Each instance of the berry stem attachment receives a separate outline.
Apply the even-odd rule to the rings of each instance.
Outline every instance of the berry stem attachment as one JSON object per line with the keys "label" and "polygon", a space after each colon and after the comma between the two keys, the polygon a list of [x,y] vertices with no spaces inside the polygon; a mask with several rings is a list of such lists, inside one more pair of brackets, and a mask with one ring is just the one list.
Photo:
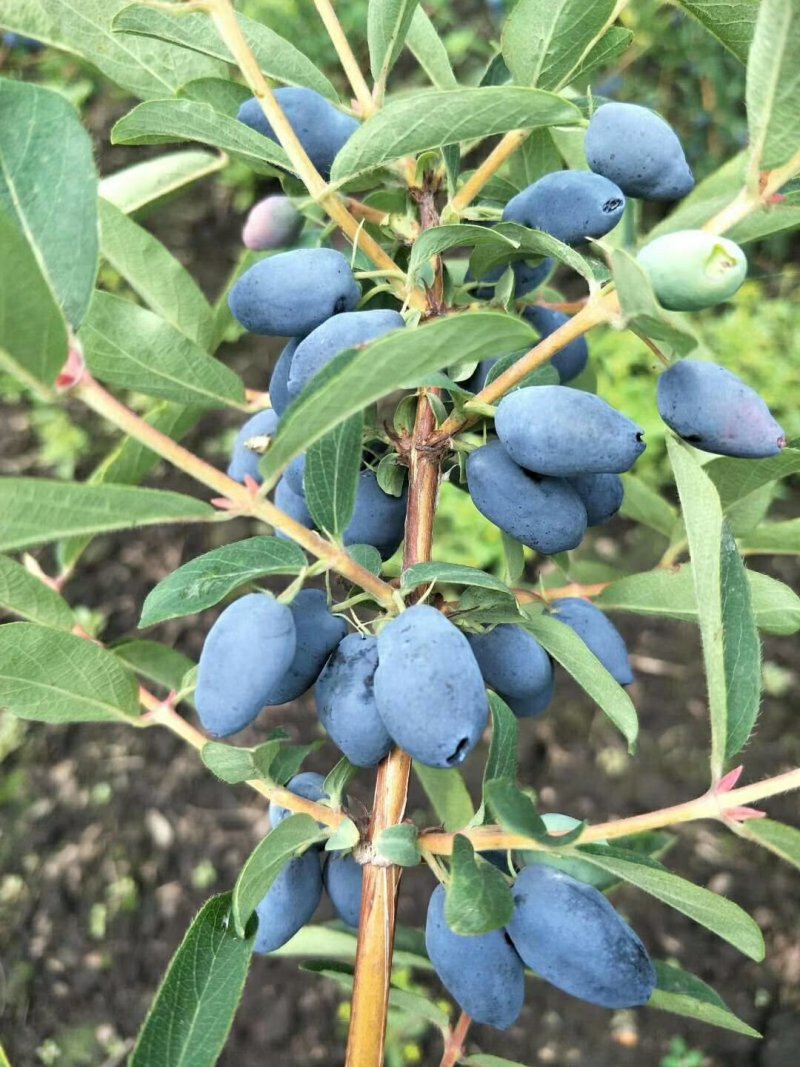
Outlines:
{"label": "berry stem attachment", "polygon": [[466,1012],[462,1012],[455,1026],[448,1036],[442,1058],[439,1067],[456,1067],[465,1053],[465,1044],[472,1019]]}

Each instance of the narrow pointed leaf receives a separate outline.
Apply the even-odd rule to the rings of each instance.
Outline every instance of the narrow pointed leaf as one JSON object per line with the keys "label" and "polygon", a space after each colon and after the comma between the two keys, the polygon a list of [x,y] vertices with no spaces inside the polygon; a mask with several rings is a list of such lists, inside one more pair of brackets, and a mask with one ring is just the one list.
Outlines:
{"label": "narrow pointed leaf", "polygon": [[363,414],[357,413],[341,423],[308,448],[304,472],[304,486],[306,503],[317,527],[335,538],[341,537],[351,520],[355,505],[362,455]]}
{"label": "narrow pointed leaf", "polygon": [[193,278],[160,241],[107,201],[101,199],[99,203],[101,230],[101,253],[151,310],[207,351],[211,343],[214,328],[212,310]]}
{"label": "narrow pointed leaf", "polygon": [[111,131],[111,139],[113,144],[162,144],[192,141],[212,146],[245,163],[258,174],[274,175],[276,170],[293,171],[288,157],[276,142],[256,132],[234,118],[214,109],[208,104],[185,99],[150,100],[139,105],[118,121]]}
{"label": "narrow pointed leaf", "polygon": [[325,835],[320,829],[315,820],[306,814],[293,814],[280,822],[278,826],[271,830],[250,855],[239,876],[233,891],[233,923],[237,931],[243,934],[250,917],[271,886],[286,863],[292,858],[300,855],[312,845],[324,839]]}
{"label": "narrow pointed leaf", "polygon": [[370,69],[375,80],[384,82],[403,47],[408,29],[420,0],[370,0],[367,15],[367,33],[370,58]]}
{"label": "narrow pointed leaf", "polygon": [[301,549],[292,542],[269,536],[258,536],[220,547],[191,560],[171,573],[152,590],[145,600],[139,626],[145,628],[169,619],[196,613],[215,605],[236,588],[271,574],[298,574],[306,564],[306,558]]}
{"label": "narrow pointed leaf", "polygon": [[81,330],[80,337],[89,369],[99,380],[149,395],[200,407],[241,406],[245,400],[244,386],[238,376],[226,366],[206,353],[195,341],[159,316],[123,298],[97,290]]}
{"label": "narrow pointed leaf", "polygon": [[519,0],[505,23],[502,38],[503,55],[515,81],[521,85],[530,85],[545,89],[556,89],[568,83],[572,73],[603,35],[615,12],[616,0],[596,0],[588,4],[583,0]]}
{"label": "narrow pointed leaf", "polygon": [[350,179],[394,159],[466,140],[502,133],[518,128],[530,128],[554,124],[569,125],[580,121],[580,113],[575,106],[551,93],[521,87],[501,86],[428,91],[423,94],[414,93],[389,101],[385,107],[359,128],[336,157],[332,170],[332,179],[337,182]]}
{"label": "narrow pointed leaf", "polygon": [[753,841],[772,852],[791,865],[800,869],[800,830],[773,820],[764,818],[749,820],[740,826],[741,836]]}
{"label": "narrow pointed leaf", "polygon": [[436,88],[443,89],[455,88],[457,84],[446,48],[438,32],[422,7],[416,6],[406,37],[406,45]]}
{"label": "narrow pointed leaf", "polygon": [[[157,11],[142,4],[130,4],[117,15],[113,23],[115,34],[121,36],[130,35],[170,42],[173,53],[178,52],[177,45],[228,64],[234,60],[206,13],[174,15],[168,12]],[[262,72],[279,82],[311,88],[334,101],[338,101],[337,93],[330,82],[309,58],[293,44],[264,24],[237,13],[237,20]]]}
{"label": "narrow pointed leaf", "polygon": [[160,642],[143,639],[130,639],[115,644],[109,648],[119,659],[145,678],[175,692],[180,690],[183,679],[187,673],[195,667],[195,663],[182,653]]}
{"label": "narrow pointed leaf", "polygon": [[173,958],[148,1014],[130,1059],[130,1067],[213,1067],[223,1049],[242,994],[255,942],[255,926],[242,938],[235,933],[231,917],[231,893],[226,893],[210,899],[197,915]]}
{"label": "narrow pointed leaf", "polygon": [[800,81],[797,58],[800,53],[800,4],[795,0],[761,0],[747,67],[746,99],[751,150],[759,171],[781,166],[800,152],[800,114],[796,105]]}
{"label": "narrow pointed leaf", "polygon": [[454,832],[466,826],[474,816],[472,800],[461,773],[455,769],[441,769],[433,768],[414,762],[414,770],[436,815],[446,832]]}
{"label": "narrow pointed leaf", "polygon": [[28,621],[69,631],[75,623],[75,619],[69,606],[60,594],[46,585],[19,563],[5,556],[0,556],[0,608]]}
{"label": "narrow pointed leaf", "polygon": [[700,979],[676,966],[658,961],[654,961],[657,977],[657,987],[647,1004],[648,1008],[669,1012],[752,1037],[757,1038],[761,1035],[733,1013],[715,991]]}
{"label": "narrow pointed leaf", "polygon": [[351,349],[339,354],[317,374],[309,385],[283,415],[280,426],[260,467],[267,481],[271,483],[293,458],[335,426],[373,402],[425,374],[441,369],[452,362],[454,350],[465,361],[475,362],[497,355],[497,351],[513,351],[533,346],[536,334],[521,320],[499,313],[479,312],[445,317],[415,329],[398,330],[359,349]]}
{"label": "narrow pointed leaf", "polygon": [[105,721],[119,721],[139,715],[138,688],[133,673],[110,652],[81,637],[45,626],[21,622],[0,626],[0,706],[20,718],[54,723]]}
{"label": "narrow pointed leaf", "polygon": [[60,93],[26,82],[2,79],[0,83],[0,205],[27,239],[55,301],[73,327],[77,328],[88,306],[97,270],[98,250],[97,208],[97,179],[91,141],[74,108]]}
{"label": "narrow pointed leaf", "polygon": [[678,5],[699,21],[729,51],[739,59],[742,64],[746,64],[758,13],[759,0],[677,0]]}
{"label": "narrow pointed leaf", "polygon": [[218,514],[207,503],[174,492],[106,485],[73,484],[38,478],[0,478],[0,552],[53,542],[71,535],[94,534],[159,523],[205,521],[216,520]]}
{"label": "narrow pointed leaf", "polygon": [[227,161],[224,155],[197,149],[187,149],[163,154],[155,158],[130,165],[101,179],[99,187],[100,196],[126,214],[131,214],[147,206],[154,206],[184,188],[222,169]]}
{"label": "narrow pointed leaf", "polygon": [[629,750],[634,749],[638,730],[638,719],[635,708],[626,690],[617,682],[572,629],[556,619],[539,614],[525,612],[521,624],[533,634],[551,656],[563,666],[617,727],[628,742]]}

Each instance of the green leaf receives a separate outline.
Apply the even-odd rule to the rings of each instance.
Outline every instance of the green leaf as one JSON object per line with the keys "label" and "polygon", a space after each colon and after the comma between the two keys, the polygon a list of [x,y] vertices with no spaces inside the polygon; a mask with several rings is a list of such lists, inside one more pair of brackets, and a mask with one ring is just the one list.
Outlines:
{"label": "green leaf", "polygon": [[88,368],[98,379],[121,387],[184,404],[206,407],[240,406],[245,400],[244,386],[238,376],[226,366],[209,355],[184,333],[157,315],[123,298],[97,290],[80,333]]}
{"label": "green leaf", "polygon": [[159,144],[189,141],[195,141],[221,149],[233,158],[242,161],[258,174],[273,175],[276,170],[293,171],[288,157],[276,142],[256,132],[237,120],[218,111],[207,104],[185,99],[150,100],[137,106],[115,124],[111,132],[112,144]]}
{"label": "green leaf", "polygon": [[796,868],[800,869],[800,830],[776,821],[765,819],[751,819],[740,825],[739,830],[741,836],[751,840],[767,849]]}
{"label": "green leaf", "polygon": [[758,12],[759,0],[677,0],[678,5],[695,18],[743,64],[747,62],[748,54],[754,31]]}
{"label": "green leaf", "polygon": [[101,229],[101,254],[126,281],[148,307],[171,325],[207,351],[212,341],[214,327],[212,310],[199,288],[187,271],[158,240],[110,203],[101,199],[99,205]]}
{"label": "green leaf", "polygon": [[653,340],[666,347],[671,354],[682,356],[692,351],[697,345],[697,339],[686,328],[682,319],[663,310],[658,303],[648,276],[637,260],[624,249],[618,248],[610,252],[610,264],[620,303],[622,324],[640,335]]}
{"label": "green leaf", "polygon": [[633,751],[638,731],[638,720],[635,708],[628,693],[610,674],[572,629],[556,619],[540,614],[534,614],[525,610],[521,624],[533,634],[551,656],[560,663],[618,728],[628,742],[629,751]]}
{"label": "green leaf", "polygon": [[484,788],[490,780],[507,780],[513,783],[516,778],[518,766],[518,745],[519,721],[512,711],[496,693],[489,692],[489,702],[492,721],[492,733],[488,756],[483,775]]}
{"label": "green leaf", "polygon": [[282,745],[275,753],[269,761],[258,759],[258,754],[264,746],[260,746],[256,751],[257,764],[263,777],[268,777],[277,784],[283,786],[299,771],[302,764],[309,754],[317,749],[324,743],[321,739],[309,744],[303,745]]}
{"label": "green leaf", "polygon": [[345,818],[327,840],[325,844],[325,851],[346,851],[351,850],[359,843],[360,837],[359,829],[353,821],[349,818]]}
{"label": "green leaf", "polygon": [[[154,467],[161,461],[161,457],[134,438],[125,437],[101,462],[90,475],[88,482],[95,485],[111,483],[134,485],[139,484]],[[166,402],[159,402],[144,417],[144,421],[173,439],[179,440],[199,419],[203,409],[187,407]],[[71,569],[92,539],[89,535],[68,539],[59,546],[59,562],[64,569]]]}
{"label": "green leaf", "polygon": [[511,891],[502,873],[490,863],[476,857],[472,846],[468,839],[458,834],[454,837],[451,861],[451,881],[446,893],[445,910],[446,922],[452,931],[461,935],[478,935],[503,927],[510,921],[513,911],[513,901]]}
{"label": "green leaf", "polygon": [[580,66],[584,56],[592,50],[614,18],[617,0],[595,0],[588,4],[583,0],[519,0],[504,24],[502,36],[502,52],[514,80],[521,85],[533,85],[543,89],[557,89],[569,83],[573,71]]}
{"label": "green leaf", "polygon": [[192,923],[171,962],[142,1028],[129,1062],[131,1067],[213,1067],[224,1047],[242,994],[255,942],[255,924],[245,937],[237,937],[231,922],[231,893],[212,897],[203,907]]}
{"label": "green leaf", "polygon": [[166,153],[155,158],[132,164],[101,179],[99,187],[100,196],[126,214],[131,214],[147,206],[154,206],[176,194],[180,190],[222,169],[227,163],[226,156],[199,149],[191,149]]}
{"label": "green leaf", "polygon": [[223,78],[201,78],[192,81],[181,87],[178,96],[198,102],[208,104],[218,111],[235,118],[242,104],[250,98],[250,92],[246,85]]}
{"label": "green leaf", "polygon": [[538,813],[536,806],[529,796],[516,787],[510,779],[493,779],[485,783],[484,792],[486,802],[496,821],[508,832],[534,838],[547,832],[546,825]]}
{"label": "green leaf", "polygon": [[286,863],[323,839],[325,835],[311,816],[304,814],[293,814],[281,821],[256,847],[247,860],[238,878],[233,891],[233,920],[236,930],[243,935],[245,927],[256,907],[264,897]]}
{"label": "green leaf", "polygon": [[405,43],[436,88],[441,89],[451,89],[458,85],[452,69],[447,51],[439,33],[422,7],[416,6],[406,37]]}
{"label": "green leaf", "polygon": [[169,690],[179,692],[184,675],[195,667],[194,662],[182,653],[159,642],[142,639],[129,639],[112,645],[110,649],[116,656],[142,676],[163,686]]}
{"label": "green leaf", "polygon": [[67,359],[68,347],[66,322],[36,258],[34,250],[12,219],[0,207],[0,245],[3,251],[0,257],[0,366],[40,394],[49,395],[41,388],[52,385]]}
{"label": "green leaf", "polygon": [[[300,931],[285,945],[271,953],[270,956],[291,958],[306,956],[318,956],[351,960],[355,959],[357,937],[355,932],[325,925],[309,924]],[[397,927],[393,960],[397,966],[429,971],[433,969],[425,954],[424,938],[421,945],[417,946],[416,941],[420,936],[419,931]],[[405,935],[413,935],[413,949],[405,947],[412,939]]]}
{"label": "green leaf", "polygon": [[207,742],[200,751],[202,762],[219,779],[229,784],[236,784],[260,777],[253,758],[253,750],[249,748],[240,748],[235,746],[217,742]]}
{"label": "green leaf", "polygon": [[[600,609],[625,611],[645,615],[652,615],[698,623],[698,610],[691,564],[686,564],[676,568],[660,569],[624,577],[609,584],[593,601]],[[758,628],[770,633],[794,633],[800,626],[800,598],[788,587],[768,576],[754,571],[745,571],[749,582],[753,613]]]}
{"label": "green leaf", "polygon": [[435,582],[446,585],[448,584],[474,586],[495,590],[504,593],[509,592],[508,588],[502,580],[475,568],[454,564],[433,561],[413,565],[402,572],[400,590],[404,595],[419,586]]}
{"label": "green leaf", "polygon": [[387,827],[379,834],[375,843],[376,850],[382,858],[398,866],[409,867],[417,866],[420,862],[421,856],[418,844],[418,830],[413,824],[404,823]]}
{"label": "green leaf", "polygon": [[710,930],[757,962],[764,958],[764,944],[761,932],[754,920],[734,902],[675,875],[653,859],[632,851],[606,846],[586,845],[577,847],[577,852],[589,862],[650,894]]}
{"label": "green leaf", "polygon": [[[164,41],[218,60],[228,64],[234,62],[231,54],[219,36],[212,22],[205,13],[176,15],[172,13],[158,11],[141,4],[131,4],[123,9],[113,21],[114,33],[130,34]],[[330,82],[317,68],[315,64],[294,45],[263,23],[237,14],[237,20],[262,72],[271,78],[283,83],[311,88],[334,102],[338,102],[338,95]],[[180,53],[173,46],[172,53]]]}
{"label": "green leaf", "polygon": [[454,768],[446,769],[439,769],[428,767],[415,761],[413,765],[414,771],[436,815],[447,833],[451,833],[463,828],[470,822],[474,814],[472,801],[461,772]]}
{"label": "green leaf", "polygon": [[713,989],[700,979],[678,967],[659,961],[654,961],[657,977],[657,986],[646,1007],[680,1015],[752,1037],[759,1038],[760,1034],[736,1016]]}
{"label": "green leaf", "polygon": [[90,641],[75,635],[32,623],[22,622],[0,626],[0,705],[19,718],[55,723],[125,720],[139,715],[138,689],[134,676],[113,654]]}
{"label": "green leaf", "polygon": [[143,629],[169,619],[197,613],[217,604],[236,588],[271,574],[293,575],[299,573],[307,562],[302,550],[292,542],[269,536],[258,536],[220,547],[190,561],[169,574],[148,595],[143,606],[139,627]]}
{"label": "green leaf", "polygon": [[607,66],[617,60],[627,49],[632,42],[634,37],[633,32],[617,26],[611,26],[584,55],[579,64],[572,72],[570,76],[573,81],[580,77],[582,78],[598,68]]}
{"label": "green leaf", "polygon": [[204,502],[173,492],[117,486],[74,484],[39,478],[2,478],[0,482],[0,551],[20,549],[51,542],[72,535],[99,533],[161,523],[217,520],[215,510]]}
{"label": "green leaf", "polygon": [[530,128],[555,124],[570,125],[580,121],[580,113],[575,106],[553,94],[527,88],[502,86],[433,90],[405,95],[391,100],[356,131],[336,157],[331,174],[333,182],[344,181],[398,158],[462,141],[506,132],[518,128]]}
{"label": "green leaf", "polygon": [[334,809],[340,808],[346,801],[346,791],[351,782],[357,777],[361,768],[351,763],[344,755],[328,774],[323,783],[323,791],[330,799],[330,803]]}
{"label": "green leaf", "polygon": [[708,690],[711,725],[711,767],[714,778],[721,776],[725,760],[742,749],[755,723],[760,697],[760,650],[744,568],[732,537],[723,523],[721,503],[715,487],[688,447],[670,434],[667,439],[668,451],[676,478],[689,544]]}
{"label": "green leaf", "polygon": [[357,493],[362,454],[363,413],[359,412],[340,424],[308,448],[304,476],[305,499],[316,526],[336,538],[342,536],[352,517]]}
{"label": "green leaf", "polygon": [[375,81],[385,85],[386,78],[402,49],[419,0],[369,0],[367,19],[367,33],[371,72]]}
{"label": "green leaf", "polygon": [[31,622],[64,630],[69,631],[76,622],[71,609],[61,595],[27,570],[24,566],[5,556],[0,556],[0,608]]}
{"label": "green leaf", "polygon": [[745,535],[740,542],[742,550],[749,554],[800,554],[800,519],[788,520],[789,521],[764,523]]}
{"label": "green leaf", "polygon": [[452,248],[470,247],[475,250],[469,262],[475,277],[480,278],[497,267],[521,259],[551,256],[564,263],[587,279],[593,278],[593,268],[583,256],[545,232],[530,229],[512,222],[506,222],[489,227],[465,223],[438,226],[424,231],[414,244],[409,261],[409,276],[413,281],[432,257]]}
{"label": "green leaf", "polygon": [[703,468],[717,489],[724,511],[731,505],[771,482],[800,472],[800,448],[786,447],[774,458],[758,460],[738,459],[723,457],[711,461]]}
{"label": "green leaf", "polygon": [[533,130],[518,150],[512,156],[508,164],[509,178],[519,192],[545,175],[561,169],[561,157],[554,144],[548,128]]}
{"label": "green leaf", "polygon": [[358,564],[377,576],[381,574],[383,563],[379,552],[372,545],[360,544],[346,546],[347,554]]}
{"label": "green leaf", "polygon": [[761,0],[747,66],[746,104],[751,155],[757,170],[771,169],[787,162],[800,151],[800,116],[796,104],[800,81],[797,58],[800,53],[800,4],[795,0]]}
{"label": "green leaf", "polygon": [[342,352],[318,373],[283,415],[280,426],[260,467],[267,482],[272,483],[293,458],[351,415],[417,377],[443,368],[451,363],[456,350],[464,361],[478,361],[495,356],[498,350],[512,351],[532,346],[536,334],[521,320],[501,313],[478,312],[444,317],[418,328],[395,331],[363,347]]}
{"label": "green leaf", "polygon": [[671,537],[678,520],[677,511],[652,488],[636,476],[629,473],[623,475],[624,495],[621,513],[626,517],[643,524],[669,538]]}
{"label": "green leaf", "polygon": [[496,1056],[489,1054],[475,1054],[461,1059],[459,1062],[470,1067],[527,1067],[518,1061],[512,1061],[505,1058]]}
{"label": "green leaf", "polygon": [[220,73],[221,64],[166,43],[119,35],[112,32],[112,24],[117,13],[128,4],[128,0],[0,0],[0,26],[34,38],[45,44],[85,59],[118,86],[138,97],[170,96],[183,84],[193,78]]}
{"label": "green leaf", "polygon": [[97,270],[98,250],[97,211],[97,178],[90,137],[81,125],[77,112],[60,93],[25,82],[0,79],[0,203],[27,239],[54,298],[74,329],[79,325],[89,303]]}

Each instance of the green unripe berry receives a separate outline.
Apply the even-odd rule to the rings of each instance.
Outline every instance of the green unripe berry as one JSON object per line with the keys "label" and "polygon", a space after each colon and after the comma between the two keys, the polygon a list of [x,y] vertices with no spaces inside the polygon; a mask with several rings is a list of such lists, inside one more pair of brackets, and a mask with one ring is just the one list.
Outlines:
{"label": "green unripe berry", "polygon": [[747,260],[741,248],[734,241],[700,230],[685,230],[666,234],[653,240],[638,253],[638,260],[647,273],[660,303],[669,310],[688,311],[710,307],[730,299],[744,282],[747,271]]}

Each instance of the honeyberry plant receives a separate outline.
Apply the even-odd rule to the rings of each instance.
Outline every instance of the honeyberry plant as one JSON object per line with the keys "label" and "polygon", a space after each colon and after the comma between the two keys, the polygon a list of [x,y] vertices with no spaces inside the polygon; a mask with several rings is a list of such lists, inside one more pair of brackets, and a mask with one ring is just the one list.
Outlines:
{"label": "honeyberry plant", "polygon": [[[56,543],[59,570],[50,576],[32,556],[1,558],[0,604],[22,620],[0,626],[0,700],[16,716],[50,723],[109,722],[174,731],[227,783],[245,783],[270,801],[271,830],[245,862],[233,890],[207,902],[179,946],[130,1057],[134,1067],[214,1064],[226,1042],[253,952],[272,953],[298,935],[298,954],[315,954],[309,923],[324,891],[356,937],[328,938],[314,969],[353,990],[347,1063],[360,1067],[382,1063],[389,1004],[441,1026],[444,1064],[506,1062],[465,1051],[470,1019],[505,1029],[519,1015],[531,972],[571,996],[612,1009],[648,1005],[757,1037],[702,980],[651,955],[608,898],[622,881],[679,910],[757,961],[764,955],[760,928],[736,903],[674,875],[661,861],[670,826],[705,819],[800,866],[800,834],[752,805],[800,786],[800,767],[740,785],[740,759],[760,711],[760,634],[800,630],[800,599],[784,584],[743,565],[747,551],[796,551],[796,524],[768,518],[781,479],[800,470],[800,451],[726,360],[694,360],[691,312],[729,299],[748,271],[742,245],[799,224],[800,120],[795,88],[800,29],[799,0],[681,3],[747,67],[748,147],[697,186],[672,127],[649,109],[591,96],[589,77],[629,47],[622,0],[519,0],[503,27],[499,50],[479,85],[459,85],[431,20],[414,0],[369,0],[364,7],[371,85],[327,0],[314,0],[353,92],[345,100],[292,42],[236,13],[229,0],[139,4],[0,0],[0,22],[12,32],[82,56],[142,101],[115,125],[111,140],[122,145],[197,141],[207,148],[169,151],[98,180],[87,134],[64,97],[29,83],[0,79],[0,350],[3,366],[48,400],[78,400],[120,430],[120,442],[84,483],[8,477],[0,479],[0,549],[10,553]],[[695,621],[702,639],[710,733],[709,779],[675,806],[592,825],[539,808],[517,779],[517,734],[558,713],[558,670],[570,673],[635,750],[638,728],[628,651],[607,610]],[[92,536],[153,523],[224,523],[239,515],[259,521],[267,531],[190,560],[155,586],[143,606],[141,628],[227,604],[209,628],[198,667],[185,674],[150,641],[107,648],[82,630],[62,593]],[[254,206],[243,236],[249,250],[215,306],[133,214],[232,160],[280,182],[284,193]],[[585,336],[601,325],[635,332],[653,372],[653,395],[665,424],[680,509],[629,473],[646,445],[639,427],[593,392]],[[461,488],[504,535],[505,577],[431,558],[433,518],[444,478]],[[463,1013],[453,1027],[438,1007],[393,985],[392,958],[401,870],[425,862],[433,873],[425,939],[403,958],[436,975]],[[653,568],[590,586],[575,580],[576,550],[587,531],[620,511],[652,533]],[[320,724],[343,754],[325,777],[301,770],[310,746],[290,746],[279,729],[254,749],[227,741],[268,707],[296,699],[313,686]],[[266,392],[250,391],[215,355],[233,326],[289,339]],[[232,407],[243,421],[227,473],[180,445],[203,411]],[[139,487],[160,457],[196,480],[197,496]],[[386,93],[394,64],[406,48],[432,84],[422,91]],[[432,802],[431,828],[420,830],[403,816],[412,768]],[[347,786],[366,767],[378,767],[370,817],[348,807]],[[458,769],[491,734],[476,811]],[[95,288],[99,261],[118,272],[136,301]],[[660,222],[649,233],[637,234],[641,200],[661,202]],[[401,578],[388,581],[383,565],[403,543]],[[558,582],[528,580],[549,556]],[[289,580],[278,597],[258,585],[275,574]],[[145,413],[123,402],[127,390],[151,399]]]}

